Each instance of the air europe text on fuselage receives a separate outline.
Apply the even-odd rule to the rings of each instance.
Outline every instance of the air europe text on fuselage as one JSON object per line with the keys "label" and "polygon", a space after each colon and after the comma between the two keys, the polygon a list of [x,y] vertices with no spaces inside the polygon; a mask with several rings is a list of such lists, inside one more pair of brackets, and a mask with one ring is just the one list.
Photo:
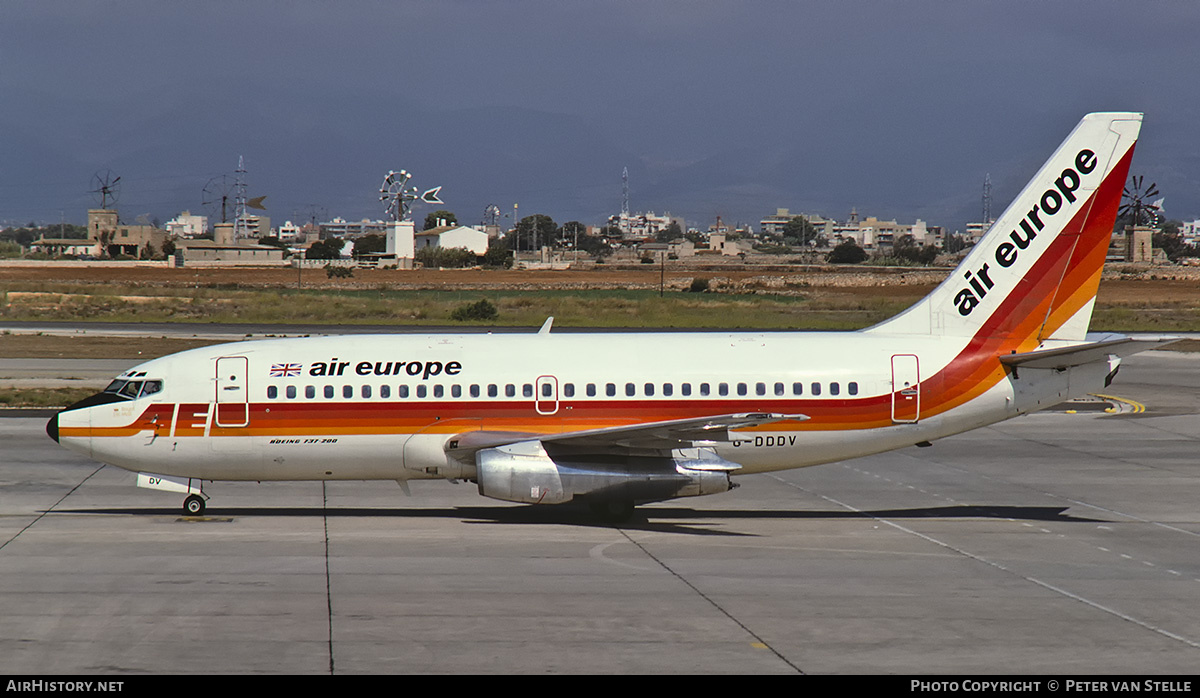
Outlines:
{"label": "air europe text on fuselage", "polygon": [[314,362],[309,366],[307,373],[311,376],[343,376],[351,372],[360,376],[389,376],[406,375],[426,380],[437,375],[458,375],[462,369],[462,364],[457,361],[341,361],[336,356],[327,362],[322,361]]}
{"label": "air europe text on fuselage", "polygon": [[[1074,166],[1065,169],[1042,194],[1039,200],[1022,219],[1018,228],[1011,231],[1008,239],[996,247],[993,260],[1002,269],[1007,269],[1016,263],[1022,251],[1028,248],[1039,232],[1044,229],[1049,219],[1077,200],[1076,192],[1082,184],[1082,177],[1095,171],[1098,162],[1094,152],[1083,148],[1075,157]],[[995,285],[992,275],[1000,270],[993,270],[989,262],[982,265],[975,271],[968,271],[963,275],[968,287],[960,289],[953,300],[961,316],[968,316]]]}

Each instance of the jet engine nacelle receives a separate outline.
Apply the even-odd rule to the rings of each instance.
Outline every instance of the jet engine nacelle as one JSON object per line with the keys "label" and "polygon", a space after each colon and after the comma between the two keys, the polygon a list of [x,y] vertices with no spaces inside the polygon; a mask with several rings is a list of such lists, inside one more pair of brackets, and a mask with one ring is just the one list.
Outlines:
{"label": "jet engine nacelle", "polygon": [[580,495],[593,500],[608,500],[640,503],[724,492],[737,487],[730,481],[730,474],[740,466],[720,458],[711,451],[703,449],[677,449],[666,455],[624,456],[548,452],[541,442],[531,441],[482,450],[476,454],[478,491],[484,496],[511,502],[552,504],[567,502]]}

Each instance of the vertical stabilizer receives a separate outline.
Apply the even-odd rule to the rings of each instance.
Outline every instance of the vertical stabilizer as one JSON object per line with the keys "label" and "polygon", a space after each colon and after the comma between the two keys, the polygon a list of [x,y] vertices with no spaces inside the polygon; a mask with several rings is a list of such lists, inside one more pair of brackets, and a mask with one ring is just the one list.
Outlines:
{"label": "vertical stabilizer", "polygon": [[1028,348],[1046,339],[1082,340],[1085,336],[1117,212],[1142,118],[1141,113],[1095,113],[1086,115],[953,273],[927,297],[896,317],[864,331],[873,333],[930,334],[973,338],[1004,337]]}

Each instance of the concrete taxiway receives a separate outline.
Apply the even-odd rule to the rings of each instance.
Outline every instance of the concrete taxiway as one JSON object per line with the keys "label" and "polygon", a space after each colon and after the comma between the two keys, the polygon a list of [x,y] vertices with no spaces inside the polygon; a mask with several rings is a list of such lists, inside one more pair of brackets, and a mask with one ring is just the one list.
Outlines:
{"label": "concrete taxiway", "polygon": [[56,446],[43,432],[44,418],[0,418],[0,673],[350,673],[421,672],[802,673],[1192,674],[1200,656],[1200,355],[1151,351],[1128,360],[1108,393],[1145,408],[1107,414],[1099,410],[1043,413],[916,448],[838,464],[741,479],[742,488],[726,494],[647,506],[626,526],[601,525],[575,509],[533,508],[483,499],[467,484],[415,483],[409,498],[393,483],[214,483],[207,517],[181,517],[179,495],[135,489],[133,474],[87,461]]}

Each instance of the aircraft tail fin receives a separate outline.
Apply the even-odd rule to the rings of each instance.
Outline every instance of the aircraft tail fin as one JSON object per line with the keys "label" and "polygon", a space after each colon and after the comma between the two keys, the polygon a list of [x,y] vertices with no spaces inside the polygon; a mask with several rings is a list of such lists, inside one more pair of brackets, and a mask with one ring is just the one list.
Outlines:
{"label": "aircraft tail fin", "polygon": [[873,333],[946,335],[974,338],[1002,338],[1026,351],[1046,339],[1084,340],[1142,117],[1141,113],[1095,113],[1086,115],[952,274],[928,296],[898,316],[864,331]]}

